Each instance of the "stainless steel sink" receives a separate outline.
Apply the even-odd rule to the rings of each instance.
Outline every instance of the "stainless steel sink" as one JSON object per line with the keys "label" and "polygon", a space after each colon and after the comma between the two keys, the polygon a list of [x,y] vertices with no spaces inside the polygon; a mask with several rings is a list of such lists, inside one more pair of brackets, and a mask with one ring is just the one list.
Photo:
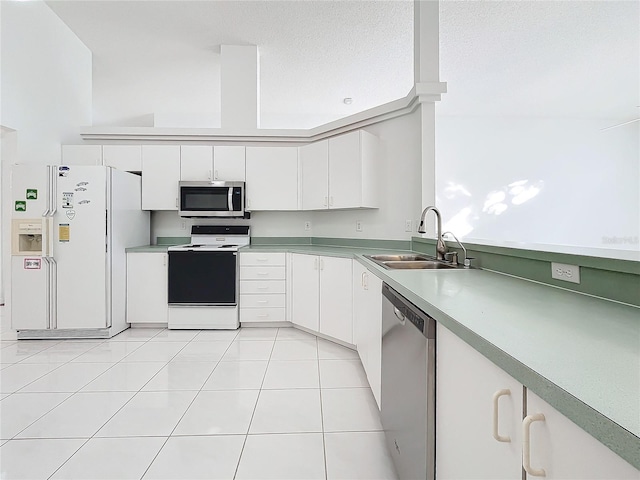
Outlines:
{"label": "stainless steel sink", "polygon": [[405,254],[401,255],[365,255],[365,257],[388,269],[453,269],[464,268],[460,265],[443,262],[427,256],[416,254]]}

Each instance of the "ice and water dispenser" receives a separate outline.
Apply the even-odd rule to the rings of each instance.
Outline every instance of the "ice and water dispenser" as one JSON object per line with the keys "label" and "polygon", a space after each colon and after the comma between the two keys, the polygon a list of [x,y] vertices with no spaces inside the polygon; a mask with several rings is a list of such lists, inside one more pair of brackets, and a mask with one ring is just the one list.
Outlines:
{"label": "ice and water dispenser", "polygon": [[42,255],[43,244],[42,240],[43,234],[43,218],[37,219],[13,219],[12,224],[12,255]]}

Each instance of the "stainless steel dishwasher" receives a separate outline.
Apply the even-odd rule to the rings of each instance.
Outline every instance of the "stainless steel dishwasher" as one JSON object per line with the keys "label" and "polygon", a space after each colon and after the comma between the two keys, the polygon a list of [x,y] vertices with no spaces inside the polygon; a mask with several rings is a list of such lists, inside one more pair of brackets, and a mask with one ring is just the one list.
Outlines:
{"label": "stainless steel dishwasher", "polygon": [[434,480],[435,476],[435,337],[436,327],[435,320],[407,300],[387,285],[383,283],[382,320],[382,362],[381,415],[387,446],[392,457],[400,480]]}

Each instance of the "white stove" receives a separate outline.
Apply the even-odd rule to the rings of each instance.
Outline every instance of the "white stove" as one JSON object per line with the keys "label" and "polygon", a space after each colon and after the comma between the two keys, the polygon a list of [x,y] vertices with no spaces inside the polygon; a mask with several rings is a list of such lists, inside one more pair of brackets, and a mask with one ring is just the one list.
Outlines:
{"label": "white stove", "polygon": [[239,325],[238,307],[239,273],[237,252],[240,247],[250,244],[249,226],[221,226],[201,225],[192,227],[190,244],[169,247],[168,281],[169,329],[237,329]]}

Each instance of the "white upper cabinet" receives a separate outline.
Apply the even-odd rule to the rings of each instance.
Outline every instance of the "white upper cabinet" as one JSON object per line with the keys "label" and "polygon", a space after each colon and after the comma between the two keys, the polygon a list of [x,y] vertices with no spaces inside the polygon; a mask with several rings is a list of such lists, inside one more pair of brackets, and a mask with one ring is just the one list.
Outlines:
{"label": "white upper cabinet", "polygon": [[185,181],[208,181],[212,180],[245,181],[245,146],[201,146],[183,145],[181,148],[181,157],[180,180]]}
{"label": "white upper cabinet", "polygon": [[269,210],[298,210],[298,147],[290,147],[268,146],[270,147],[246,147],[246,193],[247,207],[248,211]]}
{"label": "white upper cabinet", "polygon": [[138,172],[142,171],[142,147],[139,145],[105,145],[102,147],[103,153],[104,165],[113,167],[122,170],[132,172]]}
{"label": "white upper cabinet", "polygon": [[245,181],[246,176],[245,171],[245,152],[246,150],[244,146],[215,146],[213,155],[214,159],[213,180],[240,181]]}
{"label": "white upper cabinet", "polygon": [[302,210],[308,210],[358,208],[378,208],[378,138],[365,131],[360,130],[299,147],[301,174]]}
{"label": "white upper cabinet", "polygon": [[103,165],[102,145],[62,145],[61,156],[61,163],[67,165],[86,165],[91,166],[98,165]]}
{"label": "white upper cabinet", "polygon": [[329,160],[328,153],[328,140],[324,140],[300,147],[299,151],[301,175],[301,184],[302,210],[318,210],[328,208],[328,195],[329,190],[328,179]]}
{"label": "white upper cabinet", "polygon": [[361,207],[378,208],[378,182],[379,167],[378,163],[379,150],[377,137],[363,130],[359,130],[335,137],[329,139],[329,175],[329,208],[354,208]]}
{"label": "white upper cabinet", "polygon": [[180,160],[180,181],[204,181],[211,180],[213,175],[213,147],[199,145],[195,146],[189,145],[184,145],[180,147],[181,162]]}
{"label": "white upper cabinet", "polygon": [[142,210],[178,210],[178,182],[180,178],[180,146],[174,145],[151,146],[143,145],[142,150]]}

